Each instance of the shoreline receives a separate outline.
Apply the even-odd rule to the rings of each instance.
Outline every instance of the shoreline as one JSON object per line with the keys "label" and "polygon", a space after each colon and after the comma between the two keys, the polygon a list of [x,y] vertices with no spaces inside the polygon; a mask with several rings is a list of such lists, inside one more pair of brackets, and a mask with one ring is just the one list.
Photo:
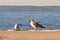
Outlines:
{"label": "shoreline", "polygon": [[36,31],[0,31],[0,40],[60,40],[60,31],[38,31],[40,32]]}

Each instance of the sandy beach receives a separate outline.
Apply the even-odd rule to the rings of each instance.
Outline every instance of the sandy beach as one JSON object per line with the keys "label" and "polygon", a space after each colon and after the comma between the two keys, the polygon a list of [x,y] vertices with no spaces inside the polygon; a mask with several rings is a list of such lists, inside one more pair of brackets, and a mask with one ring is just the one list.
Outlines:
{"label": "sandy beach", "polygon": [[39,31],[41,32],[33,31],[0,31],[0,40],[60,40],[60,31]]}

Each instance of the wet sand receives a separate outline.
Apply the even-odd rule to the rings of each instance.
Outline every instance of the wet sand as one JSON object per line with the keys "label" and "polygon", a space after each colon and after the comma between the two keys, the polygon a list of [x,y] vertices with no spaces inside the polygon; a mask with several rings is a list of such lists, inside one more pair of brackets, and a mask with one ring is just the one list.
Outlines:
{"label": "wet sand", "polygon": [[60,31],[39,31],[41,32],[33,31],[0,31],[0,40],[60,40]]}

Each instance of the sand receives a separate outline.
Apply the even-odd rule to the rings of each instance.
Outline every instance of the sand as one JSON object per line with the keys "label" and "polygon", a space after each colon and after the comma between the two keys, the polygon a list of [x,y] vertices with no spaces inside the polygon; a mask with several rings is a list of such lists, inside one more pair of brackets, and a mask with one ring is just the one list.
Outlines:
{"label": "sand", "polygon": [[40,32],[34,31],[0,31],[0,40],[60,40],[60,31],[38,31]]}

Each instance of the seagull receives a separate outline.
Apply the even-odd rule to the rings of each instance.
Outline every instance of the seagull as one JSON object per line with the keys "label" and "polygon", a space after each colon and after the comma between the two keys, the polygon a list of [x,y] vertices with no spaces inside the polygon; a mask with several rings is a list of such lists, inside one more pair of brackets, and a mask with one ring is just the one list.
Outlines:
{"label": "seagull", "polygon": [[20,30],[18,24],[15,24],[14,29],[15,31],[19,31]]}
{"label": "seagull", "polygon": [[35,31],[36,29],[37,28],[46,28],[44,27],[40,24],[39,23],[34,21],[35,20],[31,20],[29,21],[31,25],[34,29]]}

